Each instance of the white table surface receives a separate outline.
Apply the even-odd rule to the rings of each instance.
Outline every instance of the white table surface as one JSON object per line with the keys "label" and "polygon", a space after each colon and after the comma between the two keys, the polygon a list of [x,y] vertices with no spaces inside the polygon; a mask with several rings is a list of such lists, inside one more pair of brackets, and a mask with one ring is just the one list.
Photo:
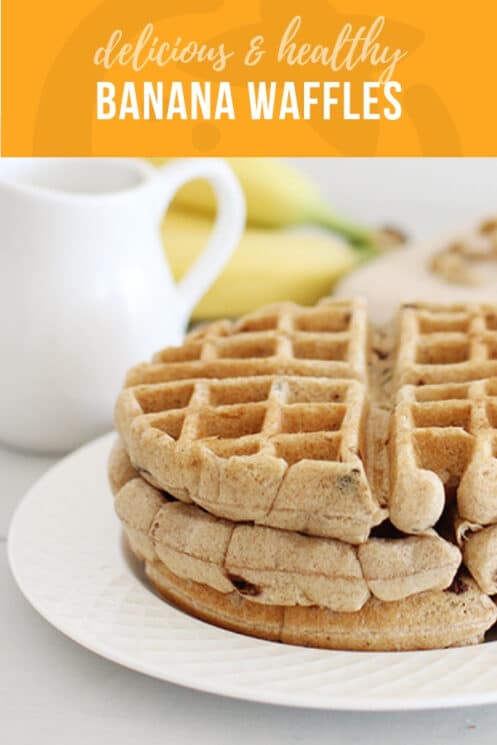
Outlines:
{"label": "white table surface", "polygon": [[[179,745],[199,740],[204,745],[311,742],[315,743],[414,744],[463,743],[494,744],[497,740],[497,706],[423,713],[367,714],[308,711],[252,704],[194,692],[129,671],[84,650],[48,625],[26,602],[14,584],[7,565],[5,544],[10,515],[25,491],[56,459],[17,453],[0,446],[0,650],[0,744],[5,745],[125,745],[169,743]],[[497,206],[497,163],[493,161],[445,161],[445,165],[429,160],[397,161],[357,161],[304,161],[301,166],[316,175],[336,205],[364,218],[395,221],[406,225],[421,238],[434,230],[445,230],[455,219],[462,220]]]}

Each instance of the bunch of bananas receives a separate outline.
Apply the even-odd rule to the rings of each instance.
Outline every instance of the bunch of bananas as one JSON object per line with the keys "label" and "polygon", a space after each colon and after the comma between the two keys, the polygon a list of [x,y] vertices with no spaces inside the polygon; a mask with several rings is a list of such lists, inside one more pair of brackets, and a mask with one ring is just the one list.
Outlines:
{"label": "bunch of bananas", "polygon": [[[238,247],[222,273],[194,311],[193,320],[200,320],[245,314],[263,304],[290,299],[303,304],[312,304],[328,292],[340,277],[377,250],[377,237],[374,232],[346,222],[332,214],[314,184],[305,175],[280,161],[266,158],[232,158],[228,160],[244,190],[247,207],[247,227]],[[175,279],[180,279],[203,249],[215,214],[215,200],[206,181],[198,180],[185,185],[178,193],[163,222],[164,247]],[[155,158],[151,161],[159,166],[166,160]],[[317,231],[316,226],[327,229]],[[298,226],[308,226],[307,231]]]}

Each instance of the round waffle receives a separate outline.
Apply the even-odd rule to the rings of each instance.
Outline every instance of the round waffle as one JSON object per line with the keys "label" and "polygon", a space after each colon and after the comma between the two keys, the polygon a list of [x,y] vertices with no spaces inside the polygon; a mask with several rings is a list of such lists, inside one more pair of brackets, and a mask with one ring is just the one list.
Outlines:
{"label": "round waffle", "polygon": [[495,620],[496,609],[489,595],[497,592],[497,307],[410,305],[401,308],[398,323],[385,331],[368,329],[366,309],[360,301],[325,301],[310,309],[287,303],[265,308],[236,322],[220,321],[190,334],[180,348],[167,349],[130,371],[116,405],[116,425],[124,445],[115,448],[110,469],[117,510],[134,553],[146,562],[147,572],[160,591],[200,615],[232,628],[253,627],[248,633],[290,640],[286,633],[295,621],[295,642],[352,648],[426,648],[478,641]]}

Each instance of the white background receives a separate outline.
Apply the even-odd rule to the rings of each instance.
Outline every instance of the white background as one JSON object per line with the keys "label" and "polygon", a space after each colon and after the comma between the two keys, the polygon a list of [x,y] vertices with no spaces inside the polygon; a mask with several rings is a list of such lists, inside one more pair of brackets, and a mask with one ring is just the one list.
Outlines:
{"label": "white background", "polygon": [[[198,740],[201,745],[288,743],[362,743],[366,744],[459,743],[495,744],[497,736],[497,706],[439,712],[400,714],[361,714],[296,710],[245,703],[193,692],[127,671],[84,650],[55,631],[32,610],[14,586],[7,566],[5,544],[10,514],[28,486],[57,459],[14,453],[0,446],[0,637],[0,743],[7,745],[114,745],[170,743],[180,745]],[[373,224],[392,223],[405,227],[414,238],[422,239],[490,211],[497,215],[497,160],[370,159],[307,159],[294,162],[318,180],[331,203],[340,211]]]}

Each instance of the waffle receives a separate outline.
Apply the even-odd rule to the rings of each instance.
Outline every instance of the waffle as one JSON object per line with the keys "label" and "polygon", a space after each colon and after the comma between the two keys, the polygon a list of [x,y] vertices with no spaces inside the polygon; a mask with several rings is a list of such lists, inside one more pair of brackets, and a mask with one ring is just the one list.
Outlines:
{"label": "waffle", "polygon": [[497,306],[485,304],[477,305],[454,305],[448,306],[419,303],[403,306],[400,313],[399,334],[400,343],[397,364],[397,387],[410,382],[415,385],[461,383],[497,376]]}
{"label": "waffle", "polygon": [[[109,473],[118,512],[133,552],[145,565],[146,574],[158,592],[167,600],[201,619],[237,632],[284,643],[333,649],[362,650],[409,650],[466,645],[481,642],[487,629],[497,620],[497,610],[491,599],[480,591],[473,580],[463,574],[455,579],[448,590],[430,589],[385,602],[371,594],[356,612],[334,610],[309,601],[307,583],[297,588],[306,605],[280,603],[288,599],[288,581],[284,588],[284,595],[273,596],[273,602],[258,602],[251,583],[239,576],[233,577],[219,571],[219,558],[226,553],[226,520],[208,515],[196,506],[173,501],[142,479],[132,467],[124,449],[118,445],[112,453]],[[285,533],[274,529],[245,526],[229,526],[230,530],[266,531],[265,541],[257,546],[264,551],[264,559],[271,554],[271,540],[267,540],[267,534]],[[193,512],[182,525],[169,520],[174,510]],[[331,592],[324,597],[346,598],[354,583]],[[300,536],[303,541],[336,544],[334,540]],[[305,563],[306,573],[316,569],[312,554]],[[199,530],[196,519],[202,513],[208,528]],[[358,551],[376,543],[373,539],[358,549],[348,545],[347,551]],[[412,545],[430,536],[414,536],[406,539]],[[265,571],[266,587],[271,590],[271,578]],[[185,544],[185,527],[191,538]],[[341,581],[350,583],[351,577],[343,577]],[[321,591],[326,578],[320,577]],[[395,561],[391,568],[398,571]]]}
{"label": "waffle", "polygon": [[482,591],[490,595],[497,595],[497,525],[491,525],[486,527],[463,520],[456,516],[455,523],[455,533],[458,543],[462,550],[464,563]]}
{"label": "waffle", "polygon": [[222,321],[212,323],[190,334],[180,348],[166,348],[155,355],[151,364],[139,365],[128,373],[127,385],[134,385],[201,378],[218,379],[281,374],[303,376],[366,379],[366,349],[367,321],[365,305],[359,300],[348,301],[327,299],[312,308],[304,308],[289,302],[268,306],[235,322]]}
{"label": "waffle", "polygon": [[[392,522],[402,531],[419,534],[437,523],[448,497],[456,494],[461,517],[486,526],[497,521],[497,462],[495,458],[497,410],[497,309],[487,305],[438,307],[422,304],[401,310],[397,363],[373,357],[371,380],[382,377],[383,390],[367,383],[366,369],[368,338],[364,308],[359,302],[331,301],[308,310],[289,304],[271,307],[234,323],[218,322],[190,336],[182,348],[161,351],[153,363],[132,369],[116,406],[116,423],[136,466],[147,480],[186,502],[196,502],[214,515],[359,543],[366,540],[372,528],[384,519],[387,501]],[[372,473],[376,460],[385,458],[383,445],[378,452],[378,438],[368,441],[379,400],[388,412],[390,462],[378,480]],[[316,359],[301,360],[302,350]],[[277,355],[264,356],[277,348]]]}
{"label": "waffle", "polygon": [[[271,627],[275,618],[295,621],[294,638],[326,646],[324,621],[338,624],[338,645],[342,626],[354,629],[349,644],[358,649],[361,619],[389,624],[394,612],[409,628],[407,645],[431,646],[431,626],[424,638],[415,623],[418,609],[462,613],[480,607],[488,627],[494,620],[487,596],[497,591],[497,305],[459,306],[409,305],[401,309],[397,324],[382,331],[368,329],[366,309],[359,301],[327,301],[309,310],[287,303],[266,308],[237,322],[219,321],[190,334],[181,348],[160,351],[151,362],[132,368],[116,404],[116,425],[125,446],[114,453],[111,470],[117,509],[134,552],[146,562],[147,570],[159,589],[200,614],[219,611],[219,623],[234,627],[251,617],[255,627],[282,638],[283,626]],[[447,589],[457,570],[456,586],[465,570],[471,574],[462,600]],[[481,631],[452,638],[447,629],[444,646],[481,635]],[[404,617],[407,606],[415,613],[412,629]],[[390,629],[391,648],[402,644]]]}
{"label": "waffle", "polygon": [[447,500],[456,499],[460,516],[472,522],[484,525],[497,522],[497,336],[497,308],[486,305],[440,307],[420,304],[414,307],[405,307],[401,313],[398,355],[395,378],[397,398],[392,417],[391,456],[391,491],[389,499],[390,518],[399,529],[411,533],[421,532],[434,525],[441,515]]}
{"label": "waffle", "polygon": [[214,515],[237,521],[253,521],[262,525],[357,543],[365,542],[371,529],[385,518],[385,509],[372,493],[364,467],[368,405],[367,386],[367,328],[365,310],[360,302],[328,301],[308,310],[289,303],[270,307],[234,323],[218,322],[192,335],[180,349],[164,349],[150,363],[133,368],[116,404],[116,425],[136,468],[149,482],[182,501],[196,503]]}
{"label": "waffle", "polygon": [[146,561],[163,564],[178,577],[205,585],[221,593],[238,593],[259,604],[289,606],[320,606],[339,612],[359,611],[371,596],[390,603],[427,590],[442,590],[451,586],[461,561],[459,549],[434,533],[393,539],[372,538],[358,547],[333,539],[325,539],[252,524],[238,524],[211,515],[195,505],[181,503],[148,484],[132,468],[122,445],[117,442],[110,463],[109,474],[115,497],[115,507],[135,554]]}
{"label": "waffle", "polygon": [[273,641],[296,645],[338,650],[379,651],[421,650],[482,643],[486,631],[496,620],[496,609],[491,599],[480,592],[473,581],[468,578],[460,579],[449,591],[426,591],[403,600],[387,603],[371,598],[361,610],[355,613],[342,613],[316,607],[292,607],[259,605],[235,593],[223,594],[209,587],[178,577],[162,563],[146,561],[145,567],[148,578],[163,598],[202,620],[233,631]]}

